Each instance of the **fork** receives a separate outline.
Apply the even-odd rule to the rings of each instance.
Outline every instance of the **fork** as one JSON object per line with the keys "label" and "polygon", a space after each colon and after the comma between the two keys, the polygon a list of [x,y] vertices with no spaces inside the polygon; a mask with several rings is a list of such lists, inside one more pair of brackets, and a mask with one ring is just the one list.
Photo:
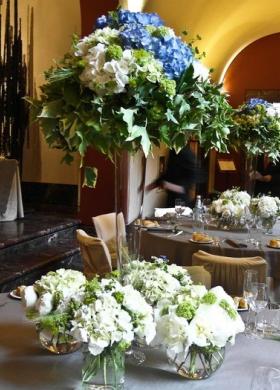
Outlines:
{"label": "fork", "polygon": [[179,235],[183,233],[183,230],[179,230],[181,231],[178,231],[167,236],[168,237],[174,237]]}

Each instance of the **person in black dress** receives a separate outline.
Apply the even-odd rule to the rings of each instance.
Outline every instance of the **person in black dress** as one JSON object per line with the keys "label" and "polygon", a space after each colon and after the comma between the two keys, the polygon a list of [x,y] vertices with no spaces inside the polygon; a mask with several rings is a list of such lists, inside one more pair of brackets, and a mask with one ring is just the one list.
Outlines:
{"label": "person in black dress", "polygon": [[174,150],[170,150],[166,171],[156,180],[146,187],[147,191],[157,187],[161,187],[167,191],[167,207],[174,207],[175,199],[181,199],[185,202],[186,206],[192,207],[194,201],[192,198],[192,190],[195,184],[205,182],[207,178],[206,171],[200,167],[194,154],[191,150],[189,146],[185,146],[178,154]]}
{"label": "person in black dress", "polygon": [[277,196],[280,197],[280,162],[275,163],[269,162],[265,163],[266,159],[264,158],[259,161],[257,170],[255,174],[256,183],[255,190],[255,194],[269,194],[273,196]]}

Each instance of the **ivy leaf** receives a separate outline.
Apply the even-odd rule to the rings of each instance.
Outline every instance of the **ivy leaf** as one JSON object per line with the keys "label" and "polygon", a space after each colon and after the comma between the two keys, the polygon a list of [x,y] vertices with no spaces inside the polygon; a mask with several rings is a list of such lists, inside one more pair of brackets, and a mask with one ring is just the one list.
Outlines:
{"label": "ivy leaf", "polygon": [[126,109],[122,107],[121,106],[120,112],[123,116],[123,121],[127,123],[129,133],[130,133],[133,126],[134,120],[134,114],[138,111],[135,109]]}
{"label": "ivy leaf", "polygon": [[66,163],[68,165],[69,165],[73,162],[74,158],[70,153],[66,153],[62,159],[61,162],[62,164],[63,162]]}
{"label": "ivy leaf", "polygon": [[130,136],[126,138],[126,141],[132,141],[139,137],[141,138],[141,141],[140,142],[144,153],[146,157],[148,156],[151,146],[151,142],[148,135],[146,128],[147,127],[134,125],[131,130],[130,132]]}
{"label": "ivy leaf", "polygon": [[84,169],[84,178],[83,187],[86,186],[91,188],[95,188],[97,179],[97,168],[93,167],[85,166]]}
{"label": "ivy leaf", "polygon": [[38,118],[56,118],[60,117],[63,111],[63,109],[64,103],[62,99],[57,99],[59,100],[56,100],[43,104],[43,108]]}
{"label": "ivy leaf", "polygon": [[166,115],[167,120],[172,122],[176,124],[179,124],[177,120],[173,114],[173,112],[169,109],[167,109],[167,111],[165,115]]}

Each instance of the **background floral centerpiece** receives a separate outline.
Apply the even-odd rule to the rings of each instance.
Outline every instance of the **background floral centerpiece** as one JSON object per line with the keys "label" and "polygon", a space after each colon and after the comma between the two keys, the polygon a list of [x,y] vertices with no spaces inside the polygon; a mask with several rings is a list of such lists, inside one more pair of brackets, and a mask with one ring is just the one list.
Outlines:
{"label": "background floral centerpiece", "polygon": [[260,219],[265,230],[267,234],[272,234],[272,229],[277,219],[280,214],[280,199],[277,197],[273,197],[268,195],[265,195],[250,199],[251,200],[250,208],[253,215]]}
{"label": "background floral centerpiece", "polygon": [[235,145],[236,149],[243,150],[248,155],[256,156],[266,153],[272,161],[277,161],[280,156],[280,119],[273,105],[262,99],[252,98],[242,105],[238,107],[233,116],[234,122],[234,126],[230,136],[232,145]]}
{"label": "background floral centerpiece", "polygon": [[178,373],[183,376],[189,379],[202,379],[208,377],[220,366],[223,361],[225,345],[229,342],[234,343],[236,334],[244,331],[244,324],[236,309],[233,299],[219,286],[207,291],[204,286],[194,286],[187,289],[183,287],[168,299],[164,299],[159,301],[156,308],[156,337],[154,342],[162,344],[165,348],[170,362],[175,366]]}
{"label": "background floral centerpiece", "polygon": [[209,210],[212,215],[218,220],[218,224],[227,226],[232,227],[242,225],[242,221],[249,210],[250,202],[252,197],[245,191],[240,191],[237,187],[229,190],[222,192],[218,199],[212,202]]}
{"label": "background floral centerpiece", "polygon": [[[141,148],[147,157],[152,145],[158,145],[162,142],[168,147],[179,151],[190,137],[197,137],[206,151],[212,148],[226,152],[232,110],[218,86],[194,73],[194,67],[198,61],[195,57],[195,51],[176,35],[172,29],[164,26],[159,15],[126,11],[119,9],[97,19],[96,28],[93,33],[81,39],[74,37],[71,50],[52,68],[46,72],[46,82],[41,88],[42,94],[39,100],[30,100],[33,110],[33,117],[38,120],[43,129],[46,140],[51,147],[59,148],[65,151],[64,161],[68,163],[72,161],[71,153],[78,151],[83,158],[88,147],[93,147],[113,160],[114,152],[125,149],[133,153]],[[93,167],[85,167],[85,185],[95,186],[98,171]]]}

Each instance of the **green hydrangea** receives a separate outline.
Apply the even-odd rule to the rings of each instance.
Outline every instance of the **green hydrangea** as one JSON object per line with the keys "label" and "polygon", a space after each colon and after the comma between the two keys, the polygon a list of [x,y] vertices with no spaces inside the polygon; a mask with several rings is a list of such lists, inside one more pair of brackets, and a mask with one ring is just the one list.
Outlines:
{"label": "green hydrangea", "polygon": [[113,44],[109,46],[108,47],[106,54],[106,60],[109,61],[114,60],[112,59],[118,60],[122,59],[123,51],[120,45]]}
{"label": "green hydrangea", "polygon": [[173,80],[165,78],[164,78],[160,80],[160,90],[165,92],[170,96],[174,96],[176,93],[176,82]]}
{"label": "green hydrangea", "polygon": [[224,299],[220,301],[219,306],[223,308],[227,313],[231,319],[236,319],[237,315],[237,313],[235,309]]}
{"label": "green hydrangea", "polygon": [[194,315],[196,310],[194,306],[189,302],[185,302],[187,301],[181,303],[177,306],[176,311],[177,316],[182,317],[188,320],[192,319]]}
{"label": "green hydrangea", "polygon": [[116,291],[113,295],[116,300],[119,304],[122,304],[123,303],[124,295],[122,292]]}
{"label": "green hydrangea", "polygon": [[217,300],[217,299],[216,295],[212,292],[207,292],[202,298],[201,302],[207,304],[215,304]]}

